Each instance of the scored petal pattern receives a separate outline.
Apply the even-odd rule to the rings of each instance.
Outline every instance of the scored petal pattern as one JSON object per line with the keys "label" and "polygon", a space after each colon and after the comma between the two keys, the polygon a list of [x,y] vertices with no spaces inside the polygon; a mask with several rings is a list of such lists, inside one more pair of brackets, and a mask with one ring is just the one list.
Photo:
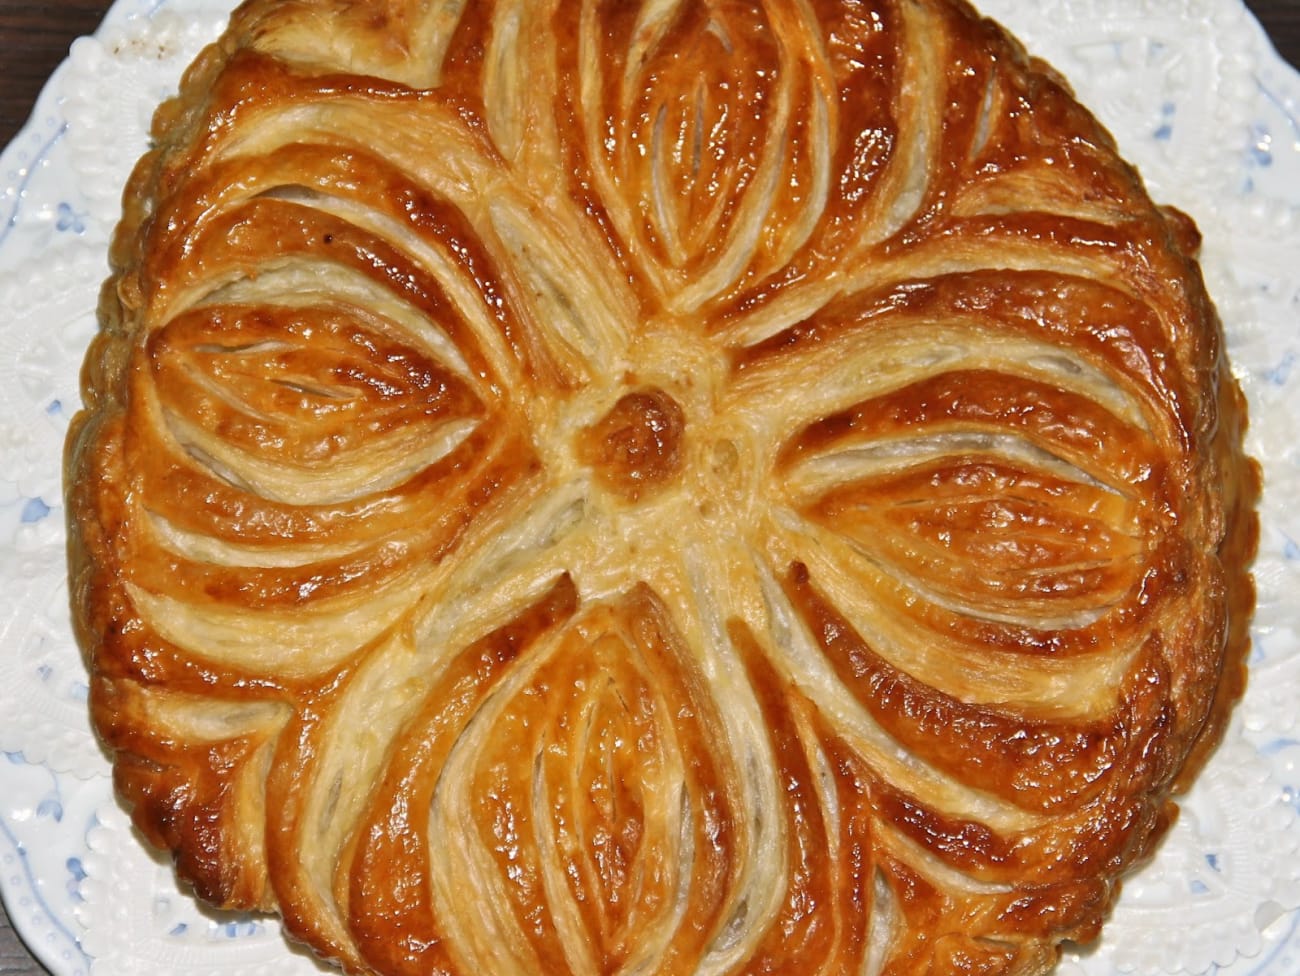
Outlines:
{"label": "scored petal pattern", "polygon": [[832,973],[1036,976],[1053,968],[1062,940],[1094,937],[1118,884],[1171,822],[1170,792],[1194,775],[1241,690],[1258,475],[1242,453],[1243,409],[1194,260],[1198,237],[1186,217],[1158,209],[1066,86],[958,0],[497,0],[443,4],[251,0],[155,119],[156,146],[133,175],[68,457],[74,617],[92,669],[92,711],[137,824],[210,902],[279,911],[293,935],[354,973]]}

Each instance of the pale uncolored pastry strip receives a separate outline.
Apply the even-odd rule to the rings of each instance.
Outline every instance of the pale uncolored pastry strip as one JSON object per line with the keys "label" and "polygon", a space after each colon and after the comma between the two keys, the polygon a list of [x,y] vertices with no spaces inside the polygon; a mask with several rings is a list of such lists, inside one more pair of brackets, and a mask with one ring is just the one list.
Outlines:
{"label": "pale uncolored pastry strip", "polygon": [[895,895],[883,873],[877,868],[873,873],[873,894],[867,957],[862,976],[882,976],[891,947],[896,941],[897,931],[906,924],[897,908]]}
{"label": "pale uncolored pastry strip", "polygon": [[846,332],[800,354],[788,354],[772,364],[744,372],[726,398],[750,404],[756,415],[768,415],[772,437],[793,434],[805,425],[869,399],[946,374],[972,370],[994,370],[1002,374],[1040,381],[1090,399],[1114,415],[1118,422],[1143,431],[1147,424],[1146,404],[1099,365],[1082,358],[1062,360],[1061,346],[969,321],[919,321],[912,319]]}
{"label": "pale uncolored pastry strip", "polygon": [[953,201],[950,214],[959,218],[1006,215],[1024,213],[1026,201],[1033,201],[1033,212],[1060,218],[1071,218],[1113,227],[1121,226],[1132,218],[1131,214],[1110,198],[1090,200],[1075,193],[1062,172],[1035,170],[997,173],[966,185]]}
{"label": "pale uncolored pastry strip", "polygon": [[323,674],[348,659],[356,650],[388,629],[411,606],[411,580],[402,580],[364,598],[348,597],[309,611],[298,610],[251,613],[238,606],[199,606],[164,594],[150,593],[128,582],[127,591],[142,617],[163,637],[199,660],[243,670],[291,679]]}
{"label": "pale uncolored pastry strip", "polygon": [[226,700],[190,693],[142,687],[132,692],[153,724],[170,734],[195,743],[215,743],[246,736],[271,738],[273,733],[282,728],[291,715],[291,707],[286,703],[269,700],[253,701],[230,699]]}
{"label": "pale uncolored pastry strip", "polygon": [[485,108],[494,142],[507,159],[514,160],[519,157],[529,136],[531,119],[527,112],[529,87],[538,83],[532,73],[535,63],[527,54],[532,38],[527,36],[527,8],[517,1],[510,9],[499,11],[492,24],[490,47],[485,56]]}
{"label": "pale uncolored pastry strip", "polygon": [[353,457],[336,456],[317,466],[288,465],[282,460],[265,460],[232,446],[177,417],[169,416],[166,421],[174,439],[225,478],[261,497],[284,503],[300,505],[331,505],[394,488],[451,453],[474,429],[478,421],[451,419],[431,429],[429,438],[418,447],[412,444],[408,432],[400,431],[384,438],[377,437],[368,442],[366,450]]}
{"label": "pale uncolored pastry strip", "polygon": [[278,542],[261,546],[244,545],[225,539],[186,530],[178,527],[162,516],[146,510],[146,518],[143,522],[150,534],[149,543],[192,562],[219,566],[277,568],[300,567],[323,561],[332,561],[358,553],[375,543],[372,539],[362,538],[306,545],[288,545]]}
{"label": "pale uncolored pastry strip", "polygon": [[745,309],[712,319],[707,324],[708,331],[715,339],[719,352],[744,350],[814,317],[819,310],[843,293],[843,282],[838,274],[828,274],[820,277],[811,277],[795,286],[783,289],[752,310]]}
{"label": "pale uncolored pastry strip", "polygon": [[[968,272],[993,271],[1047,272],[1060,276],[1065,284],[1070,279],[1093,281],[1140,301],[1147,297],[1142,292],[1140,276],[1134,273],[1135,250],[1121,242],[1125,226],[1087,221],[1082,228],[1069,229],[1065,240],[1030,239],[1010,228],[995,237],[998,250],[996,267],[990,269],[984,234],[994,235],[995,231],[934,235],[901,253],[878,255],[874,260],[858,262],[841,277],[844,295],[855,295],[888,285],[925,281]],[[1050,215],[1048,228],[1059,215]],[[1022,209],[1009,216],[1025,216]],[[1096,237],[1087,236],[1090,229]],[[998,216],[988,219],[996,223]]]}
{"label": "pale uncolored pastry strip", "polygon": [[1114,493],[1116,501],[1123,497],[1114,487],[1099,480],[1073,463],[1017,435],[949,430],[921,436],[901,437],[864,446],[845,446],[819,454],[810,454],[791,469],[783,481],[791,508],[804,508],[835,486],[878,477],[952,459],[979,457],[996,458],[1070,482]]}
{"label": "pale uncolored pastry strip", "polygon": [[544,181],[549,175],[555,180],[554,193],[559,194],[560,152],[553,101],[556,89],[553,35],[547,28],[549,18],[554,15],[552,4],[517,0],[498,0],[483,65],[483,88],[484,108],[494,144],[502,155],[515,166],[517,171],[532,174]]}
{"label": "pale uncolored pastry strip", "polygon": [[[622,96],[620,107],[624,116],[629,118],[635,111],[631,100],[639,95],[640,87],[636,83],[648,60],[684,6],[683,0],[648,0],[640,6],[632,32],[631,42],[624,55],[625,67],[618,90]],[[588,2],[584,8],[584,23],[596,26],[597,4]],[[589,48],[591,54],[582,59],[584,65],[601,65],[601,59]],[[594,44],[595,34],[589,35],[585,43]]]}
{"label": "pale uncolored pastry strip", "polygon": [[968,155],[968,160],[977,160],[988,144],[989,138],[997,121],[1001,118],[1005,107],[1007,91],[1000,82],[1002,80],[996,72],[990,71],[985,81],[984,90],[980,105],[976,130]]}
{"label": "pale uncolored pastry strip", "polygon": [[627,347],[631,304],[626,293],[613,282],[610,270],[590,261],[587,245],[592,244],[585,229],[566,208],[549,208],[545,212],[526,202],[503,195],[486,203],[485,216],[526,291],[541,334],[554,358],[564,365],[577,382],[596,382]]}
{"label": "pale uncolored pastry strip", "polygon": [[1014,890],[1011,885],[982,882],[946,864],[932,853],[902,833],[894,826],[882,819],[878,829],[877,840],[880,847],[889,851],[941,888],[958,894],[977,895],[1006,895]]}

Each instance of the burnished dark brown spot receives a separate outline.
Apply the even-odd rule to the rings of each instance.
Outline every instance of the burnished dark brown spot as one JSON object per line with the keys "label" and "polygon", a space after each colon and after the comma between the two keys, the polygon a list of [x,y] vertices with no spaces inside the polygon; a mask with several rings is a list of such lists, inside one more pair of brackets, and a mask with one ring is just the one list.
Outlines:
{"label": "burnished dark brown spot", "polygon": [[634,502],[647,492],[661,487],[678,473],[682,467],[685,417],[681,408],[670,395],[656,387],[625,394],[620,398],[601,420],[579,433],[578,456],[593,468],[601,484]]}

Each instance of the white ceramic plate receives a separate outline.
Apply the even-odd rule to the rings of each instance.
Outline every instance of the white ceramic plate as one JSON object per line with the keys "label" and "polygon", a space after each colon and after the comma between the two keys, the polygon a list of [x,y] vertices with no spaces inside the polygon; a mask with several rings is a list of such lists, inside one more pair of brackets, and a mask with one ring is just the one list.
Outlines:
{"label": "white ceramic plate", "polygon": [[[1191,212],[1205,233],[1205,272],[1226,324],[1235,367],[1251,402],[1251,449],[1264,463],[1266,479],[1251,687],[1227,740],[1184,807],[1183,816],[1153,864],[1130,881],[1098,948],[1063,961],[1059,976],[1173,973],[1290,976],[1300,973],[1300,578],[1300,75],[1281,62],[1238,0],[984,0],[984,7],[1067,75],[1142,170],[1156,197]],[[85,676],[67,624],[60,476],[62,437],[77,402],[77,370],[94,325],[93,311],[122,184],[146,142],[147,119],[202,43],[218,34],[229,8],[226,0],[119,0],[94,38],[80,40],[44,91],[28,126],[0,157],[0,619],[0,891],[18,932],[55,976],[316,974],[316,964],[287,948],[273,923],[211,914],[178,890],[168,866],[147,854],[112,799],[108,765],[87,725]]]}

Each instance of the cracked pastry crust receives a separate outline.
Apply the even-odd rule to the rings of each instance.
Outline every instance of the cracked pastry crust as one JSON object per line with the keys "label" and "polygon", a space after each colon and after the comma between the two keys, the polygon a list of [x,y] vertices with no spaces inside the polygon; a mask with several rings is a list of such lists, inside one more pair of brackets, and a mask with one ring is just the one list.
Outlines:
{"label": "cracked pastry crust", "polygon": [[206,901],[281,913],[292,935],[355,974],[753,973],[1036,976],[1054,968],[1062,941],[1094,938],[1124,874],[1151,852],[1242,690],[1258,474],[1241,449],[1245,412],[1195,260],[1199,236],[1186,216],[1155,206],[1108,136],[1048,68],[956,0],[487,0],[476,2],[249,0],[155,118],[155,146],[132,175],[67,455],[72,610],[92,675],[91,711],[136,824]]}

